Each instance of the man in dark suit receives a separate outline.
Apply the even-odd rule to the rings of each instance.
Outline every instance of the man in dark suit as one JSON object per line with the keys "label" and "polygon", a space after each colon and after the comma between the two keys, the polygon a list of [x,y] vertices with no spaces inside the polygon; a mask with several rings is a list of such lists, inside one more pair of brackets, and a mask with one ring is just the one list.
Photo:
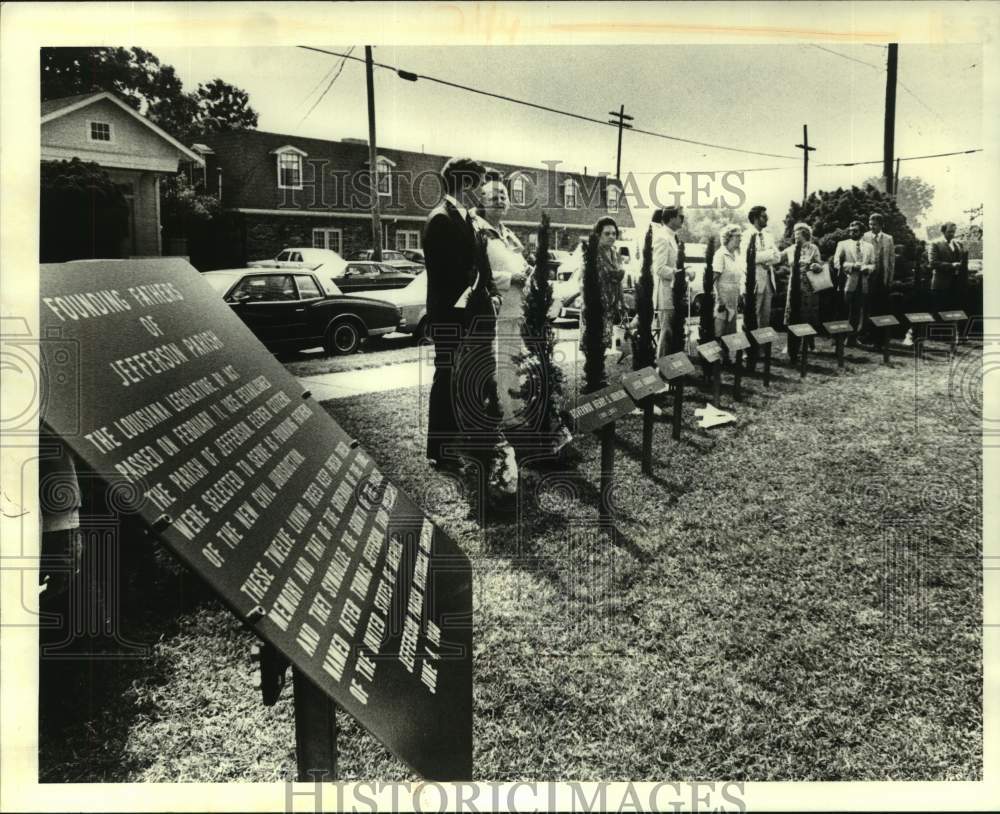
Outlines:
{"label": "man in dark suit", "polygon": [[498,407],[496,403],[496,360],[492,350],[492,329],[500,296],[493,282],[487,258],[474,230],[471,210],[485,173],[484,165],[469,158],[451,158],[440,170],[445,193],[443,200],[429,215],[422,235],[427,279],[427,314],[435,347],[435,370],[429,401],[427,457],[434,467],[457,468],[457,445],[475,437],[482,448],[500,439]]}
{"label": "man in dark suit", "polygon": [[957,228],[955,223],[949,222],[942,225],[941,229],[942,235],[931,243],[929,252],[932,271],[931,288],[932,296],[935,306],[947,308],[959,306],[956,300],[958,284],[967,260],[964,248],[955,238]]}

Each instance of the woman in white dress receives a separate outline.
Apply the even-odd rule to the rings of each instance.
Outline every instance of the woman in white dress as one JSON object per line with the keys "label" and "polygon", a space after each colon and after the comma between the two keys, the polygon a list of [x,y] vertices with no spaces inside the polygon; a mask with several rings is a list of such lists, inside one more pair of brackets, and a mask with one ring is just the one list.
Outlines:
{"label": "woman in white dress", "polygon": [[486,237],[488,257],[495,285],[502,295],[496,326],[497,386],[499,403],[504,429],[510,429],[520,424],[524,417],[524,402],[520,394],[522,385],[520,370],[526,349],[521,335],[524,289],[529,269],[523,253],[523,246],[515,234],[500,221],[509,208],[508,195],[500,174],[488,171],[486,181],[480,191],[482,207],[475,217],[474,224],[477,230]]}

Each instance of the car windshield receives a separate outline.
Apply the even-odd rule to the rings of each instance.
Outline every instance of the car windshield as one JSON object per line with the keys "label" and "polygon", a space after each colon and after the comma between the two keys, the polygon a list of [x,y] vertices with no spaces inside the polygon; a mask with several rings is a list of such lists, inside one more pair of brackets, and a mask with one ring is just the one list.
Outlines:
{"label": "car windshield", "polygon": [[206,273],[201,276],[213,289],[219,292],[224,292],[241,276],[237,273]]}

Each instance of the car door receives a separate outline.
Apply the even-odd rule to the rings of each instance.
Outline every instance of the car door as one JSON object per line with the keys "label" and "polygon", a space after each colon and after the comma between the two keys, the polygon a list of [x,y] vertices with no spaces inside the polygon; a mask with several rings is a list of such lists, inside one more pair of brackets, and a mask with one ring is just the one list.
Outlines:
{"label": "car door", "polygon": [[316,305],[326,299],[315,277],[311,274],[294,274],[299,300],[299,308],[294,312],[301,321],[297,328],[298,335],[303,341],[310,340],[318,344],[322,342],[327,319],[317,310]]}
{"label": "car door", "polygon": [[292,274],[246,275],[226,298],[236,313],[262,343],[269,347],[278,347],[301,340],[305,325],[305,309],[299,298]]}

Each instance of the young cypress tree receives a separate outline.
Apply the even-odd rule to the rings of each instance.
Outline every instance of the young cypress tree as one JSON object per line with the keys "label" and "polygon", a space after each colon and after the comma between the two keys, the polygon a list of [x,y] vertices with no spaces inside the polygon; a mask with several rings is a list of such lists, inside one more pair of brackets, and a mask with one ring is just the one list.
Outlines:
{"label": "young cypress tree", "polygon": [[[752,237],[746,250],[746,264],[745,287],[743,318],[743,327],[745,332],[749,332],[758,328],[757,321],[755,297],[756,291],[756,239]],[[747,356],[747,366],[752,370],[756,361],[756,349],[752,344]]]}
{"label": "young cypress tree", "polygon": [[582,278],[582,295],[583,303],[582,316],[584,323],[582,341],[585,358],[583,393],[592,393],[607,385],[605,366],[605,348],[603,332],[604,310],[601,294],[601,287],[597,265],[598,235],[591,234],[585,251]]}
{"label": "young cypress tree", "polygon": [[528,405],[535,399],[537,405],[529,407],[539,434],[553,433],[558,429],[560,413],[564,406],[564,373],[554,359],[555,337],[548,323],[548,314],[553,301],[553,293],[548,271],[549,259],[549,216],[543,213],[539,227],[535,266],[530,277],[523,304],[523,319],[521,330],[526,352],[519,360],[522,369],[526,374],[523,378],[521,397]]}
{"label": "young cypress tree", "polygon": [[687,276],[684,268],[685,262],[685,250],[684,243],[679,239],[677,239],[678,248],[677,271],[674,276],[672,287],[672,294],[673,310],[669,351],[673,354],[684,349],[686,342],[686,330],[687,310],[685,303],[688,291],[688,285]]}
{"label": "young cypress tree", "polygon": [[[802,289],[801,282],[801,245],[797,242],[795,246],[793,260],[788,289],[789,306],[788,311],[789,315],[788,322],[792,325],[799,324],[801,320],[801,293]],[[794,353],[789,354],[793,355],[801,351],[801,345],[805,340],[796,338],[789,332],[788,336],[789,350],[795,349]]]}
{"label": "young cypress tree", "polygon": [[[714,278],[713,260],[716,249],[716,238],[713,234],[709,238],[706,248],[706,261],[703,278],[703,289],[700,309],[699,338],[700,343],[706,343],[716,338],[714,320],[715,311]],[[710,368],[709,363],[705,362],[703,366],[706,376]]]}
{"label": "young cypress tree", "polygon": [[651,269],[652,263],[652,228],[649,227],[645,236],[642,262],[639,280],[635,290],[635,299],[637,315],[637,328],[634,335],[633,368],[638,371],[655,363],[655,347],[652,333],[653,307],[653,281]]}

